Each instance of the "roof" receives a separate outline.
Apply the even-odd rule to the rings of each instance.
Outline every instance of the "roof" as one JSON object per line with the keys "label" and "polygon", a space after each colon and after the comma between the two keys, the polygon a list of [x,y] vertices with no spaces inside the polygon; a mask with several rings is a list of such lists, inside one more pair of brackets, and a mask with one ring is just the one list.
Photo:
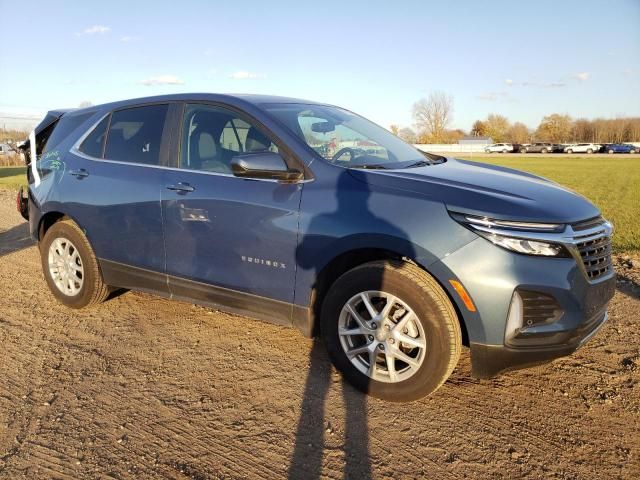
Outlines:
{"label": "roof", "polygon": [[87,107],[76,111],[84,110],[89,111],[102,109],[106,107],[115,108],[129,104],[133,104],[149,102],[168,101],[216,101],[227,102],[235,100],[240,100],[257,106],[270,103],[292,103],[315,104],[322,104],[324,103],[289,97],[270,95],[246,94],[228,94],[206,93],[189,93],[171,94],[128,99]]}

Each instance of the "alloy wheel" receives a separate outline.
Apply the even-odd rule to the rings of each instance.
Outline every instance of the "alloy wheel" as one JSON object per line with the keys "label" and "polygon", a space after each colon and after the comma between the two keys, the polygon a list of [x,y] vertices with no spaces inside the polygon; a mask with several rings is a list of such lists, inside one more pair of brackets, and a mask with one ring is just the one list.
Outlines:
{"label": "alloy wheel", "polygon": [[338,334],[342,348],[348,359],[360,372],[377,381],[391,383],[401,382],[409,378],[419,370],[426,356],[426,336],[421,323],[413,310],[402,300],[386,292],[376,291],[365,291],[357,294],[347,301],[340,312]]}

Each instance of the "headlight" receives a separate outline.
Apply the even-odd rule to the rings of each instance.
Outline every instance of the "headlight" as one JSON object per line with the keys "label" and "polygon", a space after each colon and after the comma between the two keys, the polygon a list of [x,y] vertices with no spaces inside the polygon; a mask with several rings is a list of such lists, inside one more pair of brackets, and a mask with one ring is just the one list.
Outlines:
{"label": "headlight", "polygon": [[451,212],[452,216],[455,220],[496,245],[515,252],[523,254],[553,257],[569,257],[570,255],[566,248],[561,244],[548,241],[544,238],[545,234],[557,234],[563,232],[565,228],[565,224],[526,222],[499,220]]}
{"label": "headlight", "polygon": [[565,250],[563,246],[551,243],[543,242],[534,240],[503,236],[493,233],[486,235],[482,235],[493,243],[504,248],[520,253],[533,255],[552,256],[563,256],[562,254]]}

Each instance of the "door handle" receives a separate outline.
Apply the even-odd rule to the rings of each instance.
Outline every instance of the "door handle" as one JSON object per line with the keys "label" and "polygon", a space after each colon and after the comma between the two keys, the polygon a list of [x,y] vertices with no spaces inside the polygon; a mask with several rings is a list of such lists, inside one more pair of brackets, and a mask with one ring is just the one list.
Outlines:
{"label": "door handle", "polygon": [[174,185],[169,185],[166,187],[168,190],[175,191],[179,193],[186,193],[195,191],[195,187],[194,187],[187,183],[180,182]]}
{"label": "door handle", "polygon": [[74,170],[70,170],[69,173],[70,175],[74,176],[79,179],[85,178],[85,177],[89,176],[89,172],[82,168],[80,169]]}

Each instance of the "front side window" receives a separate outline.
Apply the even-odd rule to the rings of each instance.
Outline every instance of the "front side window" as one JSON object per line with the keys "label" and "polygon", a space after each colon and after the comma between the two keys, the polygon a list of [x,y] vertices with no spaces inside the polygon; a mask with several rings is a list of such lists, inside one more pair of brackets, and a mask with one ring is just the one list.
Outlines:
{"label": "front side window", "polygon": [[329,162],[348,168],[405,168],[433,162],[424,153],[411,146],[383,128],[357,115],[337,107],[321,105],[297,104],[264,104],[264,109],[283,123],[294,133],[304,140],[316,153]]}
{"label": "front side window", "polygon": [[234,156],[244,153],[254,153],[267,151],[278,152],[278,148],[263,131],[233,111],[220,107],[195,104],[189,104],[186,109],[183,121],[180,168],[220,173],[231,174],[231,161]]}
{"label": "front side window", "polygon": [[168,110],[168,105],[152,105],[125,109],[113,112],[106,141],[104,159],[151,165],[158,165],[160,161],[160,150],[165,122]]}

